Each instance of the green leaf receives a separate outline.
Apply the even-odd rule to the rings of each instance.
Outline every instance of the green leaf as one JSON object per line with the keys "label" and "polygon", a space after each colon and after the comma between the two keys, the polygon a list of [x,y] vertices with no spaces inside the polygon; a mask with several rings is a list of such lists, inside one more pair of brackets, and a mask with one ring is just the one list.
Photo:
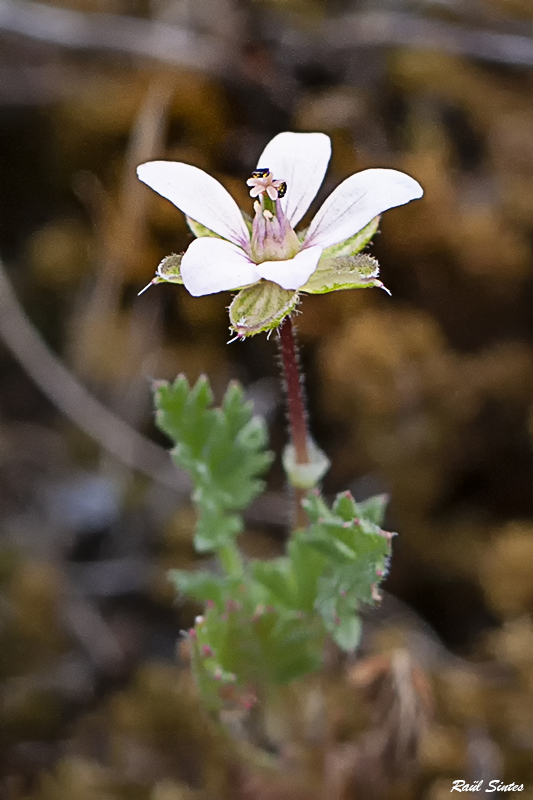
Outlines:
{"label": "green leaf", "polygon": [[308,539],[310,545],[318,552],[330,560],[331,564],[344,564],[355,561],[356,557],[356,553],[351,547],[340,540],[329,535],[324,536],[321,531],[309,534]]}
{"label": "green leaf", "polygon": [[168,572],[168,579],[174,584],[179,593],[197,601],[202,602],[212,601],[222,610],[225,602],[230,596],[231,583],[226,576],[222,576],[203,570],[188,571],[175,569]]}
{"label": "green leaf", "polygon": [[307,587],[305,573],[299,577],[307,591],[306,598],[308,603],[312,599],[314,609],[318,612],[325,626],[340,647],[348,651],[356,647],[360,636],[360,622],[357,612],[362,603],[375,604],[376,589],[385,574],[387,562],[390,552],[390,534],[383,531],[375,521],[383,516],[386,502],[386,497],[373,498],[365,503],[357,504],[349,491],[338,495],[330,510],[318,492],[309,493],[303,505],[310,519],[310,527],[295,534],[289,551],[293,571],[296,575],[296,555],[301,559],[306,550],[300,550],[304,545],[313,550],[318,560],[311,571]]}
{"label": "green leaf", "polygon": [[230,384],[220,408],[213,408],[213,396],[206,377],[201,377],[192,388],[184,376],[179,376],[173,384],[160,383],[155,386],[156,423],[175,443],[172,455],[177,464],[190,473],[194,487],[193,500],[200,512],[195,537],[195,544],[200,553],[222,548],[242,531],[242,521],[239,513],[264,489],[261,477],[270,465],[273,456],[267,450],[267,432],[264,420],[253,416],[252,405],[246,401],[241,387],[234,383]]}
{"label": "green leaf", "polygon": [[339,623],[327,626],[334,640],[341,649],[347,652],[355,650],[359,643],[361,638],[362,628],[362,624],[358,615],[354,614],[341,619]]}
{"label": "green leaf", "polygon": [[315,489],[314,491],[310,492],[302,502],[302,505],[308,516],[311,522],[317,522],[322,519],[327,519],[332,517],[332,514],[327,505],[323,499],[319,490]]}
{"label": "green leaf", "polygon": [[324,250],[323,257],[328,258],[338,256],[352,256],[356,255],[368,244],[375,234],[379,226],[380,216],[376,216],[371,222],[355,235],[347,239]]}
{"label": "green leaf", "polygon": [[367,499],[367,500],[358,503],[358,505],[360,516],[369,520],[379,526],[383,524],[389,500],[388,494],[381,494]]}
{"label": "green leaf", "polygon": [[318,294],[347,289],[376,287],[383,288],[383,284],[377,278],[379,271],[378,261],[365,253],[353,256],[322,257],[315,271],[300,291],[309,293]]}
{"label": "green leaf", "polygon": [[241,290],[234,298],[229,308],[230,319],[232,328],[239,337],[245,337],[276,328],[280,325],[284,318],[294,310],[299,300],[298,292],[283,289],[271,281],[262,280],[257,283]]}
{"label": "green leaf", "polygon": [[347,491],[338,495],[332,507],[333,514],[345,521],[349,521],[353,520],[359,516],[358,512],[358,508],[352,495],[349,491]]}
{"label": "green leaf", "polygon": [[311,546],[305,531],[300,531],[293,535],[288,548],[294,579],[298,609],[309,614],[313,612],[318,591],[318,582],[324,571],[327,564],[326,558]]}
{"label": "green leaf", "polygon": [[267,589],[270,595],[268,602],[278,604],[280,603],[288,608],[294,608],[296,604],[296,599],[292,579],[290,561],[286,558],[278,558],[278,559],[267,561],[254,561],[252,567],[252,572],[255,580]]}

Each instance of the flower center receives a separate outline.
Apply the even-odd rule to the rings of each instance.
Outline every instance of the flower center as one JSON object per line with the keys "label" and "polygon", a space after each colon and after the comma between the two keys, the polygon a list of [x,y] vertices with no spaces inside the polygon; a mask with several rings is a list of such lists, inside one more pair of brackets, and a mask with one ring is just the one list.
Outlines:
{"label": "flower center", "polygon": [[284,180],[275,180],[269,168],[257,168],[247,182],[251,197],[257,198],[254,203],[255,216],[253,222],[251,247],[253,256],[258,263],[270,260],[285,260],[294,257],[300,249],[300,243],[297,236],[289,222],[279,200],[285,196],[288,187]]}
{"label": "flower center", "polygon": [[281,180],[274,180],[273,176],[268,168],[259,168],[252,172],[252,177],[247,180],[247,185],[251,187],[250,192],[250,197],[255,198],[265,194],[272,202],[285,195],[287,188],[287,184]]}

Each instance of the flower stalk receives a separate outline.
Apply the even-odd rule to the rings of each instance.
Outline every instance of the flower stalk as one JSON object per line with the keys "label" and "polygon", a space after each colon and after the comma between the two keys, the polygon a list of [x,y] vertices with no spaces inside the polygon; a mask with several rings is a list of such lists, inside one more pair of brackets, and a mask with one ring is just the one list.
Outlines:
{"label": "flower stalk", "polygon": [[286,317],[279,329],[280,350],[287,396],[288,411],[291,439],[295,452],[297,464],[309,464],[307,417],[302,377],[300,372],[297,349],[294,332],[294,328],[290,317]]}

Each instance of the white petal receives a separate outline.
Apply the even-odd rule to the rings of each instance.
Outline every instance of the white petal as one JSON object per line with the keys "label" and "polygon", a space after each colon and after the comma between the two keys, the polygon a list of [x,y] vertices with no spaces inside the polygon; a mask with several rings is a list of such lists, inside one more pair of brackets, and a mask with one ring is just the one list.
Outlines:
{"label": "white petal", "polygon": [[211,237],[203,237],[193,241],[184,255],[181,262],[181,276],[186,289],[194,296],[200,296],[226,290],[230,290],[253,283],[259,280],[260,276],[255,266],[241,248],[222,239]]}
{"label": "white petal", "polygon": [[350,176],[338,186],[326,200],[312,221],[305,239],[305,247],[318,244],[325,248],[345,240],[360,231],[376,216],[389,209],[406,203],[422,196],[423,190],[417,181],[404,173],[390,169],[369,169]]}
{"label": "white petal", "polygon": [[315,270],[323,250],[322,246],[314,246],[301,251],[292,259],[280,261],[268,261],[257,264],[256,269],[263,278],[274,282],[286,290],[297,289],[304,285]]}
{"label": "white petal", "polygon": [[249,233],[240,210],[235,201],[227,191],[216,179],[197,167],[179,162],[154,161],[140,165],[137,169],[139,179],[170,201],[189,217],[210,229],[219,235],[238,245],[244,245],[250,241]]}
{"label": "white petal", "polygon": [[258,162],[258,167],[269,168],[275,180],[281,180],[287,182],[287,192],[281,203],[290,224],[295,227],[305,214],[323,182],[331,154],[331,143],[329,137],[322,133],[303,133],[283,132],[274,137],[265,148]]}

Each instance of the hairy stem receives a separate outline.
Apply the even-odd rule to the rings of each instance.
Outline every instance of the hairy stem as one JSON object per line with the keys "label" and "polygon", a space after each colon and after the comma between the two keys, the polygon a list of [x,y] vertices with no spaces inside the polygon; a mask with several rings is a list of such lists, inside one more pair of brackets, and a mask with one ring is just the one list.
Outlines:
{"label": "hairy stem", "polygon": [[295,449],[297,463],[304,464],[309,462],[307,439],[307,418],[303,388],[294,333],[294,329],[290,318],[286,317],[279,329],[280,346],[287,396],[289,424],[292,442]]}

